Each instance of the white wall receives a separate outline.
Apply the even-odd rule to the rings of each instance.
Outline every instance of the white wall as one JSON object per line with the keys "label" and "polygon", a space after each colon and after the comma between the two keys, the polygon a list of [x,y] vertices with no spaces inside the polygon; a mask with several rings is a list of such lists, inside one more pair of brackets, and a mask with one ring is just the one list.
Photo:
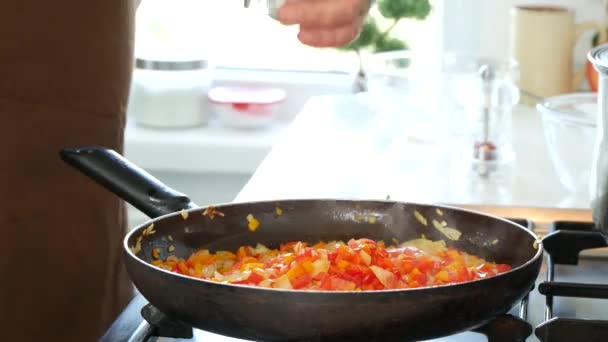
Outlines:
{"label": "white wall", "polygon": [[480,20],[479,16],[480,10],[480,0],[443,0],[440,6],[443,18],[442,37],[442,49],[445,51],[465,51],[475,53],[479,52],[480,42],[480,33],[479,35]]}
{"label": "white wall", "polygon": [[[575,10],[577,21],[598,20],[605,20],[606,14],[602,0],[529,0],[525,1],[519,0],[444,0],[444,20],[443,41],[444,49],[450,50],[455,49],[463,49],[491,57],[505,57],[509,55],[510,10],[514,5],[546,5],[567,7]],[[576,65],[584,63],[586,54],[590,47],[592,33],[588,32],[582,36],[577,45],[574,52]]]}

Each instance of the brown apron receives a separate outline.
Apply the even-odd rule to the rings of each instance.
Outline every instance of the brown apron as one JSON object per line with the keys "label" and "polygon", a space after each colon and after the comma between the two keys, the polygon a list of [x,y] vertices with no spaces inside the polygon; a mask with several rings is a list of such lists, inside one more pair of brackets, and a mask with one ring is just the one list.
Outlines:
{"label": "brown apron", "polygon": [[0,144],[0,303],[0,341],[96,341],[131,297],[131,286],[122,265],[120,246],[126,223],[123,204],[115,197],[61,162],[58,153],[61,148],[86,144],[102,145],[122,151],[126,108],[132,65],[134,3],[128,0],[57,0],[51,1],[29,0],[2,1],[0,5]]}

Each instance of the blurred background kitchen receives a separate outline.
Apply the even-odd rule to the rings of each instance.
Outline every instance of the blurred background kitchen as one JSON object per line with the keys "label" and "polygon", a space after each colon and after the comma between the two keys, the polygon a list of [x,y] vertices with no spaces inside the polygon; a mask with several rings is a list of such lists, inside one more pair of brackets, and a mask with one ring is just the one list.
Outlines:
{"label": "blurred background kitchen", "polygon": [[[136,59],[126,136],[126,156],[174,188],[186,191],[200,205],[231,201],[247,186],[261,197],[288,196],[278,192],[282,182],[299,182],[297,197],[327,196],[381,198],[449,203],[582,208],[589,208],[589,175],[593,153],[597,104],[597,74],[587,62],[587,51],[606,40],[607,3],[602,0],[521,1],[445,0],[377,0],[360,38],[344,49],[315,49],[298,43],[296,27],[283,27],[269,16],[266,1],[252,0],[249,9],[240,1],[143,0],[137,13]],[[342,168],[325,162],[337,154],[348,155],[352,163],[341,163]],[[131,227],[145,219],[138,211],[130,210]],[[339,149],[339,141],[358,141],[347,151]],[[362,177],[374,177],[373,186],[356,181]],[[247,184],[259,167],[261,173],[254,184]],[[282,176],[268,171],[282,164]]]}

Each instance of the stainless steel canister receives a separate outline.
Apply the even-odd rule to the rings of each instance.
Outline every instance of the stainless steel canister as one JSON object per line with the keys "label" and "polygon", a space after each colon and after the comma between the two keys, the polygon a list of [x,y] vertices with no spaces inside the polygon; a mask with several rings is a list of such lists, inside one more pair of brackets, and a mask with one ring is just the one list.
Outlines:
{"label": "stainless steel canister", "polygon": [[593,219],[597,228],[606,236],[608,236],[608,136],[605,135],[608,131],[608,43],[597,47],[590,51],[587,58],[592,62],[599,75],[598,105],[597,128],[590,182],[591,206],[593,214]]}
{"label": "stainless steel canister", "polygon": [[[266,0],[266,7],[268,11],[268,15],[272,18],[276,20],[277,19],[277,15],[279,8],[287,1],[285,0]],[[251,5],[251,0],[244,0],[244,7],[248,9]]]}

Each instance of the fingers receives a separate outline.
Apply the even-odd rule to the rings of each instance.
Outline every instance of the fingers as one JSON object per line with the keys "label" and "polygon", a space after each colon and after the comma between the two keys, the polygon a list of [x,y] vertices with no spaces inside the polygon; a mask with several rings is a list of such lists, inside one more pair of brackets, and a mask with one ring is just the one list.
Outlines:
{"label": "fingers", "polygon": [[322,28],[311,28],[301,27],[298,39],[304,44],[315,47],[333,47],[346,45],[355,39],[359,33],[362,19],[357,19],[355,22],[335,28],[326,29]]}
{"label": "fingers", "polygon": [[305,27],[328,28],[333,28],[342,27],[351,23],[356,19],[366,15],[369,4],[369,0],[289,0],[278,10],[278,18],[281,23],[287,25],[291,25],[298,24]]}
{"label": "fingers", "polygon": [[301,42],[307,45],[317,47],[333,47],[345,45],[352,41],[358,36],[363,20],[367,13],[369,6],[370,0],[289,0],[279,9],[278,18],[281,23],[287,25],[300,25],[300,32],[298,37]]}

